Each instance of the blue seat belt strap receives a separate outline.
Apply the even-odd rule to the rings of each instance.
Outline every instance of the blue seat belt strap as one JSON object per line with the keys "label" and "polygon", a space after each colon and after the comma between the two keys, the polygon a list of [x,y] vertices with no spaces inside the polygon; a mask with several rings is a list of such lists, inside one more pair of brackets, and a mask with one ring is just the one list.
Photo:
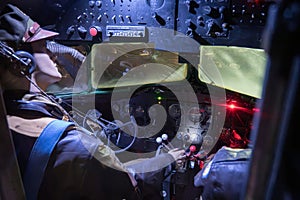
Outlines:
{"label": "blue seat belt strap", "polygon": [[24,187],[26,194],[27,200],[36,200],[38,196],[38,192],[44,175],[44,172],[46,168],[51,154],[55,146],[59,140],[61,136],[69,126],[73,124],[72,122],[68,122],[60,120],[54,120],[49,123],[43,130],[39,137],[37,139],[34,145],[30,154],[24,176]]}

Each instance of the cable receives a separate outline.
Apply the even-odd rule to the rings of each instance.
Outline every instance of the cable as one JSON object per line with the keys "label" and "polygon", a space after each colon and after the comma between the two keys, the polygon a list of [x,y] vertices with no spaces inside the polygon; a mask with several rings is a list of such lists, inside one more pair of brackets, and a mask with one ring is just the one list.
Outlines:
{"label": "cable", "polygon": [[61,44],[59,44],[53,41],[47,41],[46,46],[47,49],[51,52],[58,55],[67,54],[69,54],[74,58],[82,62],[84,61],[85,57],[84,55],[77,50],[71,47],[66,46]]}
{"label": "cable", "polygon": [[64,116],[63,115],[63,120],[68,121],[72,120],[75,124],[79,126],[79,124],[74,120],[73,119],[70,115],[56,100],[50,96],[45,92],[35,83],[30,79],[30,77],[23,72],[21,72],[29,82],[35,86],[48,100],[56,105],[63,114]]}
{"label": "cable", "polygon": [[127,150],[133,145],[135,141],[137,136],[138,128],[135,120],[133,116],[130,116],[131,121],[134,127],[134,135],[132,140],[130,144],[126,147],[122,149],[118,150],[115,151],[116,154],[119,153],[123,152]]}
{"label": "cable", "polygon": [[9,70],[14,74],[17,76],[23,76],[23,74],[28,75],[29,75],[35,70],[36,66],[35,60],[33,56],[29,53],[25,51],[16,51],[16,52],[10,47],[3,42],[0,41],[0,53],[7,58],[10,59],[11,63],[14,63],[10,66]]}

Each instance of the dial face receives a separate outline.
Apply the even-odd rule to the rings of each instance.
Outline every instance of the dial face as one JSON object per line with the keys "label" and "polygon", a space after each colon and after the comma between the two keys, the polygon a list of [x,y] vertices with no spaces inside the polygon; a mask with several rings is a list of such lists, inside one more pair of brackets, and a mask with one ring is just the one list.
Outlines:
{"label": "dial face", "polygon": [[155,10],[153,9],[159,9],[164,4],[164,0],[148,0],[146,1],[147,3],[151,8],[151,9]]}
{"label": "dial face", "polygon": [[200,108],[198,107],[192,107],[188,112],[188,116],[189,120],[193,122],[194,123],[200,122],[201,120],[202,112]]}
{"label": "dial face", "polygon": [[180,117],[181,115],[181,109],[179,104],[173,104],[169,106],[168,111],[170,116],[175,119]]}

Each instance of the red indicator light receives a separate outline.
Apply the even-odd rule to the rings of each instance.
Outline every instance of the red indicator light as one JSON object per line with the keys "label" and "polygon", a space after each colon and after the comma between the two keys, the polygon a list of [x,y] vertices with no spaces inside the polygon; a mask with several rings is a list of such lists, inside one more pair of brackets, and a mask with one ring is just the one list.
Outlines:
{"label": "red indicator light", "polygon": [[191,147],[189,148],[191,152],[195,152],[196,150],[196,146],[192,145],[193,146],[189,146]]}
{"label": "red indicator light", "polygon": [[233,104],[229,104],[228,107],[231,109],[233,109],[237,107]]}
{"label": "red indicator light", "polygon": [[90,35],[94,37],[95,36],[99,33],[98,32],[97,28],[93,27],[91,27],[89,31]]}

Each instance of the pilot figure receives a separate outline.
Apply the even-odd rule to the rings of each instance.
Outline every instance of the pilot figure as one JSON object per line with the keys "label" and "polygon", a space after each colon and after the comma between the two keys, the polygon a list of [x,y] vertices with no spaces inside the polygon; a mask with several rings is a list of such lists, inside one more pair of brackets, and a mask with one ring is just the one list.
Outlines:
{"label": "pilot figure", "polygon": [[[134,167],[128,167],[121,163],[112,150],[93,134],[88,132],[71,120],[69,115],[55,100],[55,96],[48,95],[44,92],[48,86],[61,80],[62,76],[57,68],[54,57],[46,47],[46,41],[59,34],[58,33],[41,28],[39,24],[33,20],[14,5],[7,4],[0,14],[0,40],[1,44],[0,59],[0,81],[6,106],[8,126],[11,131],[27,199],[49,199],[54,200],[65,199],[104,199],[102,200],[142,199],[137,180],[134,176]],[[172,150],[169,154],[163,155],[162,160],[172,162],[182,157],[183,151],[179,150]],[[51,147],[48,157],[43,154],[44,157],[40,156],[40,152],[46,151],[40,144]],[[52,143],[56,129],[62,130],[56,141]],[[16,54],[21,47],[27,48],[28,52]],[[20,59],[31,64],[20,67]],[[8,51],[15,56],[3,54],[3,49]],[[60,129],[63,124],[64,129]]]}

